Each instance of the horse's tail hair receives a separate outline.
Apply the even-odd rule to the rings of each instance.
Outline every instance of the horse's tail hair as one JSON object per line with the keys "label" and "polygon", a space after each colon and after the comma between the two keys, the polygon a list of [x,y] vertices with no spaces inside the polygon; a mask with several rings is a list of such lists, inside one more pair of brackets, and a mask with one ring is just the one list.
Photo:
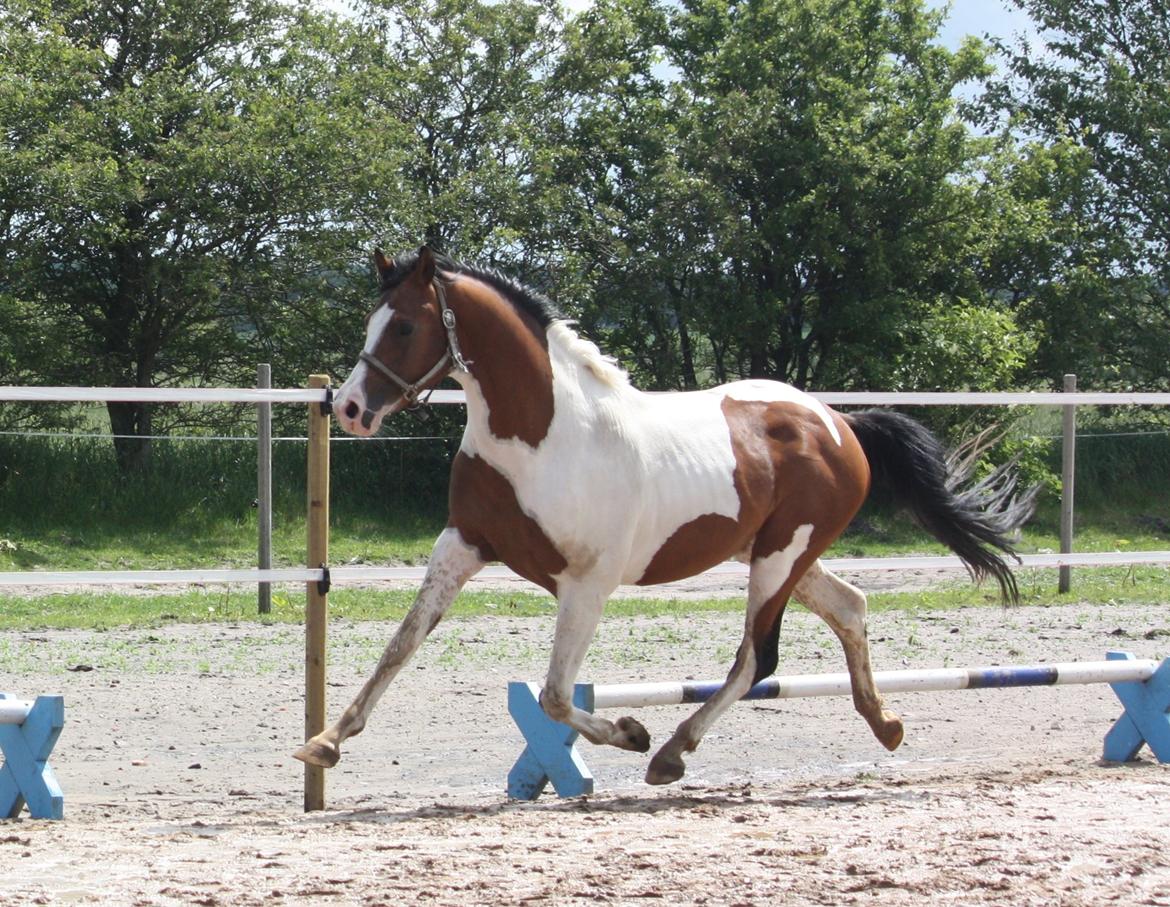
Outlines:
{"label": "horse's tail hair", "polygon": [[1011,538],[1033,512],[1039,485],[1018,493],[1015,461],[1009,461],[978,482],[969,481],[984,435],[949,455],[939,440],[921,424],[908,417],[890,411],[868,410],[845,415],[869,463],[874,487],[888,489],[897,504],[904,506],[924,529],[958,555],[977,582],[989,576],[995,577],[1005,602],[1018,603],[1018,586],[1005,556],[1017,559]]}

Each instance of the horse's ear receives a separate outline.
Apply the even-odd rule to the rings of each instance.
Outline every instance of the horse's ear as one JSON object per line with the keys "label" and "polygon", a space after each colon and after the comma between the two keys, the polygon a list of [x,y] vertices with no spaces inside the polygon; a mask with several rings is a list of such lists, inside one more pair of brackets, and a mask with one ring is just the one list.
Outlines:
{"label": "horse's ear", "polygon": [[395,267],[393,260],[387,258],[381,248],[375,248],[373,255],[380,281],[384,283],[394,271]]}
{"label": "horse's ear", "polygon": [[430,283],[434,278],[436,268],[436,264],[434,254],[428,245],[424,245],[419,249],[416,271],[423,282]]}

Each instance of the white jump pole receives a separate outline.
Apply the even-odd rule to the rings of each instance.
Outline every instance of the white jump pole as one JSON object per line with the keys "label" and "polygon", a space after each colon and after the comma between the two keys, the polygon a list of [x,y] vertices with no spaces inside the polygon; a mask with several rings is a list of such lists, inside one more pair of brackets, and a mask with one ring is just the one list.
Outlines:
{"label": "white jump pole", "polygon": [[27,701],[12,699],[0,699],[0,725],[19,725],[24,723],[32,707],[32,703]]}
{"label": "white jump pole", "polygon": [[[1069,663],[1005,667],[943,668],[877,672],[874,676],[879,692],[886,693],[946,691],[968,689],[1103,683],[1143,682],[1152,676],[1159,663],[1151,660]],[[642,707],[704,702],[723,686],[722,681],[671,682],[598,685],[593,686],[594,708]],[[747,700],[801,698],[848,695],[852,692],[848,673],[833,673],[770,678],[754,686],[743,698]]]}

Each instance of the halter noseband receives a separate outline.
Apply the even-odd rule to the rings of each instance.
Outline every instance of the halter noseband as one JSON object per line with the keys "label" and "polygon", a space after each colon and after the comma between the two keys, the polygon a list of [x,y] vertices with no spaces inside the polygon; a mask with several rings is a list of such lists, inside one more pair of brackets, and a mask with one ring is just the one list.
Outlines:
{"label": "halter noseband", "polygon": [[371,354],[363,350],[359,355],[359,359],[398,386],[403,392],[403,397],[411,408],[418,405],[420,394],[428,383],[437,376],[444,375],[456,367],[465,371],[469,371],[469,363],[462,355],[456,332],[456,319],[454,311],[447,304],[445,289],[442,281],[436,277],[433,284],[438,302],[442,321],[447,334],[447,347],[443,354],[431,369],[414,382],[408,382]]}

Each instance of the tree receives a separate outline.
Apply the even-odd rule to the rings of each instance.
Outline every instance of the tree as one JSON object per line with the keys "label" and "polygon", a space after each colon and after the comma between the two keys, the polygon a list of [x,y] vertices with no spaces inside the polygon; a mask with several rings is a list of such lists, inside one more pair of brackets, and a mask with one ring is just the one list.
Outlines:
{"label": "tree", "polygon": [[[1007,209],[992,203],[983,177],[997,146],[974,135],[958,115],[952,93],[959,83],[988,73],[984,49],[975,41],[953,54],[935,41],[941,16],[914,0],[685,0],[679,8],[659,7],[649,0],[608,0],[584,16],[587,30],[577,45],[597,77],[577,124],[577,140],[589,186],[610,227],[599,246],[611,253],[585,321],[611,338],[651,383],[663,387],[692,386],[746,376],[779,378],[801,386],[888,387],[903,381],[987,380],[989,370],[954,376],[911,361],[938,351],[920,338],[923,324],[947,324],[947,310],[979,311],[983,330],[1001,329],[1018,352],[1017,325],[982,284],[983,260],[993,237],[1007,234],[999,220]],[[994,372],[996,381],[1011,382],[1020,357],[1012,355]],[[660,79],[656,48],[669,68]]]}
{"label": "tree", "polygon": [[[257,326],[279,309],[295,285],[290,269],[327,270],[382,197],[369,186],[383,186],[395,158],[395,135],[365,109],[356,83],[367,66],[359,46],[336,21],[269,0],[10,0],[0,12],[0,155],[0,296],[34,308],[53,331],[35,375],[46,382],[140,386],[250,380]],[[155,426],[151,405],[111,403],[108,408],[120,465],[127,469],[144,461]]]}
{"label": "tree", "polygon": [[1007,69],[985,99],[986,122],[1029,139],[1019,169],[1025,181],[1047,193],[1051,224],[1045,263],[1021,303],[1021,312],[1043,338],[1033,370],[1053,380],[1063,371],[1075,370],[1095,386],[1166,386],[1165,351],[1170,345],[1170,192],[1164,175],[1170,171],[1170,149],[1164,126],[1170,119],[1170,20],[1162,0],[1012,0],[1041,26],[1042,44],[997,42]]}
{"label": "tree", "polygon": [[561,23],[558,5],[550,0],[372,0],[360,14],[377,42],[377,80],[366,87],[373,101],[410,136],[397,179],[404,193],[394,203],[395,218],[384,225],[396,234],[385,237],[391,247],[427,243],[462,257],[539,272],[530,257],[547,255],[552,239],[545,195],[553,189],[547,181],[549,123],[561,110],[548,77],[556,64]]}

